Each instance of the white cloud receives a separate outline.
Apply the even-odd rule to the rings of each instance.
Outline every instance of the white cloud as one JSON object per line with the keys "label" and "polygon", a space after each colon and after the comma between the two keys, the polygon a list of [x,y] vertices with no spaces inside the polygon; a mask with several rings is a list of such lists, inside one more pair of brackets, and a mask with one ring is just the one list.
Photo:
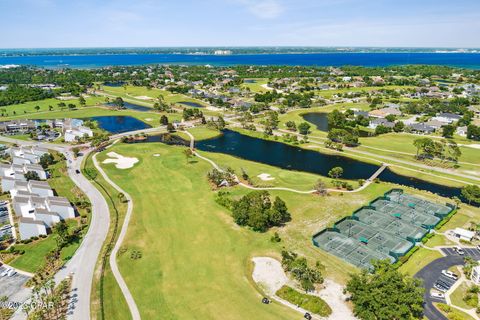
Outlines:
{"label": "white cloud", "polygon": [[238,2],[245,6],[249,12],[262,19],[273,19],[279,17],[284,11],[284,7],[276,0],[239,0]]}

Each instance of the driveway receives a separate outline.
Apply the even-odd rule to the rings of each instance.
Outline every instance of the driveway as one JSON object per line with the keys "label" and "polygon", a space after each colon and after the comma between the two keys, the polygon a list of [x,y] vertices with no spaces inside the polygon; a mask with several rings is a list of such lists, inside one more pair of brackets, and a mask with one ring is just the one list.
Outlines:
{"label": "driveway", "polygon": [[430,296],[430,291],[433,287],[435,283],[439,279],[448,283],[453,281],[449,279],[441,274],[441,270],[446,270],[453,266],[464,265],[464,256],[471,256],[475,259],[480,260],[480,250],[473,248],[461,248],[465,251],[465,255],[459,255],[451,248],[442,248],[441,250],[447,256],[435,260],[420,270],[414,277],[423,280],[423,284],[426,290],[424,298],[425,303],[424,306],[424,316],[431,320],[449,320],[438,309],[434,307],[433,303],[438,302],[445,303],[445,299],[434,298]]}
{"label": "driveway", "polygon": [[[0,277],[0,296],[6,296],[8,304],[14,307],[19,307],[22,303],[28,299],[31,293],[31,289],[24,286],[26,282],[31,278],[27,276],[17,272],[15,275],[11,276]],[[5,266],[0,266],[0,274],[7,269]]]}

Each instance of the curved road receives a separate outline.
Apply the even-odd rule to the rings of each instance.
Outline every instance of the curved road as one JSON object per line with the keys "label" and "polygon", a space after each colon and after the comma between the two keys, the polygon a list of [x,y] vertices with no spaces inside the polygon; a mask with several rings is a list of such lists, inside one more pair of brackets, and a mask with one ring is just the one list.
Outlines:
{"label": "curved road", "polygon": [[450,267],[464,264],[464,257],[457,255],[448,255],[448,256],[437,259],[427,265],[414,275],[415,278],[423,279],[423,284],[426,290],[424,297],[425,304],[424,305],[424,313],[425,317],[431,320],[448,320],[448,318],[441,313],[433,304],[433,302],[445,302],[441,299],[435,299],[430,296],[430,290],[434,285],[440,275],[442,270],[448,270]]}
{"label": "curved road", "polygon": [[77,174],[76,170],[81,171],[81,165],[83,158],[92,150],[86,149],[82,156],[75,159],[71,151],[69,146],[49,143],[37,143],[0,136],[0,141],[15,143],[19,145],[28,146],[32,145],[55,150],[65,155],[67,160],[68,174],[72,180],[85,194],[91,202],[92,210],[92,216],[88,230],[79,247],[73,256],[57,273],[54,278],[57,283],[69,276],[72,276],[72,287],[76,295],[76,299],[72,312],[68,315],[68,319],[77,320],[81,320],[90,319],[90,300],[95,266],[100,252],[108,232],[110,221],[109,209],[106,201],[100,192],[92,185],[88,179],[81,174]]}

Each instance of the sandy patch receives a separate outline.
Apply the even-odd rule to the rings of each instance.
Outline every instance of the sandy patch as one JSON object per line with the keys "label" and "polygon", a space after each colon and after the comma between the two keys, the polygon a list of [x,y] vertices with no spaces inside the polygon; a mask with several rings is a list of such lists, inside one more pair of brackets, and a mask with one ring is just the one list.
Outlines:
{"label": "sandy patch", "polygon": [[254,262],[254,268],[252,276],[254,281],[261,286],[264,291],[269,295],[273,296],[280,288],[288,282],[288,278],[285,273],[279,261],[275,259],[268,257],[255,257],[251,260]]}
{"label": "sandy patch", "polygon": [[270,181],[276,179],[272,177],[271,176],[271,175],[267,173],[262,173],[257,176],[257,177],[261,179],[263,181]]}
{"label": "sandy patch", "polygon": [[153,154],[154,157],[160,157],[160,154],[156,153],[158,154]]}
{"label": "sandy patch", "polygon": [[148,96],[137,96],[134,98],[141,100],[152,100],[154,99]]}
{"label": "sandy patch", "polygon": [[[275,293],[284,285],[290,283],[289,279],[282,268],[280,261],[269,257],[256,257],[251,260],[254,262],[254,268],[252,276],[254,281],[272,298],[289,307],[301,313],[308,312],[276,296]],[[342,319],[343,320],[356,320],[352,312],[346,302],[346,296],[343,292],[343,287],[339,284],[329,279],[325,279],[324,288],[309,294],[321,297],[332,309],[332,314],[326,319],[334,320]],[[325,319],[320,317],[317,315],[313,315],[313,319]]]}
{"label": "sandy patch", "polygon": [[460,146],[471,148],[478,149],[480,149],[480,144],[461,144]]}
{"label": "sandy patch", "polygon": [[325,288],[319,291],[314,293],[316,295],[320,297],[330,306],[332,310],[332,314],[327,319],[332,319],[352,320],[357,319],[353,314],[349,307],[345,301],[347,297],[343,292],[343,287],[339,284],[329,279],[325,279],[324,284]]}
{"label": "sandy patch", "polygon": [[154,120],[155,119],[149,118],[145,118],[145,121],[150,122]]}
{"label": "sandy patch", "polygon": [[115,163],[116,168],[121,169],[125,169],[132,168],[139,160],[136,158],[129,157],[125,157],[121,155],[114,152],[110,152],[106,154],[111,158],[103,160],[103,164]]}

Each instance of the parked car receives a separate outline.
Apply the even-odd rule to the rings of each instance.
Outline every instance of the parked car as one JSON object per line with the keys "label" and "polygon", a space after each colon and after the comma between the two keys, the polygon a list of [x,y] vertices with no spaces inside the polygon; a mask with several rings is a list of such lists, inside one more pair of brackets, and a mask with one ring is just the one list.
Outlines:
{"label": "parked car", "polygon": [[465,253],[463,249],[459,247],[455,247],[452,249],[458,253],[456,254],[463,255],[465,254],[463,253]]}
{"label": "parked car", "polygon": [[0,275],[2,277],[8,276],[7,275],[11,269],[12,268],[6,268]]}
{"label": "parked car", "polygon": [[269,302],[271,301],[267,298],[265,296],[262,300],[262,303],[267,304],[271,303]]}
{"label": "parked car", "polygon": [[312,318],[311,314],[307,312],[307,313],[304,314],[304,318],[308,320],[311,320]]}
{"label": "parked car", "polygon": [[437,283],[434,284],[434,288],[442,292],[444,292],[448,291],[448,288],[442,284],[437,282]]}
{"label": "parked car", "polygon": [[431,295],[431,297],[436,298],[443,298],[446,296],[442,293],[438,292],[432,292]]}
{"label": "parked car", "polygon": [[5,206],[9,203],[7,201],[0,201],[0,206]]}
{"label": "parked car", "polygon": [[13,269],[13,268],[9,270],[7,274],[8,278],[9,277],[13,276],[17,273],[15,269]]}
{"label": "parked car", "polygon": [[75,170],[76,174],[80,174],[80,170],[77,169]]}
{"label": "parked car", "polygon": [[458,276],[454,273],[450,271],[446,270],[442,270],[442,274],[454,280],[457,280],[458,278]]}

